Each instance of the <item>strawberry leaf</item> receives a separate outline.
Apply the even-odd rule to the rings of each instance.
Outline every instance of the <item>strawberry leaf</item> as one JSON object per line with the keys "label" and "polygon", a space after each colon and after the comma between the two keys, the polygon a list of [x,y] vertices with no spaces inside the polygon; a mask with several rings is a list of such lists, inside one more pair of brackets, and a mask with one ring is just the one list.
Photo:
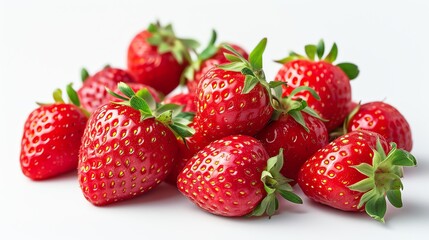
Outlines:
{"label": "strawberry leaf", "polygon": [[71,103],[78,107],[80,107],[80,101],[76,91],[73,89],[72,84],[73,83],[71,83],[66,86],[66,91],[69,99]]}
{"label": "strawberry leaf", "polygon": [[245,67],[246,67],[245,63],[241,62],[230,62],[232,63],[227,63],[219,65],[217,67],[224,70],[237,72],[241,72],[241,70]]}
{"label": "strawberry leaf", "polygon": [[367,214],[376,220],[381,222],[384,223],[384,218],[386,211],[387,207],[386,206],[386,201],[384,197],[374,197],[376,198],[372,198],[366,203],[365,208]]}
{"label": "strawberry leaf", "polygon": [[244,86],[242,90],[242,93],[245,94],[249,93],[259,82],[257,78],[249,75],[246,75],[245,80]]}
{"label": "strawberry leaf", "polygon": [[84,82],[90,77],[88,76],[90,76],[88,71],[86,70],[88,69],[82,68],[81,71],[81,81]]}
{"label": "strawberry leaf", "polygon": [[330,51],[327,56],[326,56],[324,60],[330,63],[334,62],[336,60],[338,53],[338,49],[336,43],[334,43]]}
{"label": "strawberry leaf", "polygon": [[323,59],[322,58],[324,54],[325,47],[323,39],[321,39],[318,43],[316,47],[317,48],[316,52],[317,50],[317,55],[319,59]]}
{"label": "strawberry leaf", "polygon": [[389,201],[393,206],[397,208],[401,208],[403,206],[402,202],[401,191],[397,189],[393,190],[389,190],[386,195]]}
{"label": "strawberry leaf", "polygon": [[314,45],[306,45],[305,47],[305,51],[307,56],[310,60],[314,60],[315,58],[315,56],[317,51],[317,47]]}
{"label": "strawberry leaf", "polygon": [[135,109],[138,110],[142,111],[145,114],[151,115],[152,113],[152,112],[148,104],[142,98],[135,95],[131,97],[130,102],[130,106]]}
{"label": "strawberry leaf", "polygon": [[64,103],[63,96],[62,98],[62,93],[61,89],[56,89],[53,93],[53,98],[56,103]]}
{"label": "strawberry leaf", "polygon": [[232,54],[228,53],[224,53],[225,58],[231,62],[237,62],[241,61],[240,58]]}
{"label": "strawberry leaf", "polygon": [[287,200],[293,203],[298,204],[302,204],[303,202],[301,198],[299,196],[292,192],[279,189],[279,192],[282,197]]}
{"label": "strawberry leaf", "polygon": [[359,71],[358,66],[352,63],[340,63],[335,66],[337,66],[348,76],[349,80],[353,80],[354,79],[359,75]]}
{"label": "strawberry leaf", "polygon": [[262,69],[263,65],[263,53],[265,50],[267,42],[267,38],[263,38],[252,51],[249,56],[249,60],[250,64],[254,70],[258,70]]}

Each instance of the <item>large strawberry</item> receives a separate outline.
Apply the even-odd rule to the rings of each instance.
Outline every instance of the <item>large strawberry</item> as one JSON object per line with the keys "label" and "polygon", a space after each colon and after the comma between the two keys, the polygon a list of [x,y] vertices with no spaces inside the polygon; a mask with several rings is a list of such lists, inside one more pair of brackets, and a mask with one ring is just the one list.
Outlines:
{"label": "large strawberry", "polygon": [[177,38],[170,24],[164,27],[158,24],[152,24],[145,30],[136,35],[132,40],[128,49],[128,69],[135,77],[137,81],[151,86],[166,95],[178,86],[183,71],[191,61],[189,51],[197,47],[198,43],[194,40]]}
{"label": "large strawberry", "polygon": [[262,55],[266,45],[266,39],[263,39],[255,48],[250,55],[249,61],[231,47],[227,46],[225,47],[236,55],[225,53],[225,57],[232,62],[226,64],[220,65],[209,70],[202,78],[198,86],[197,95],[197,111],[195,121],[196,125],[205,137],[215,140],[229,135],[238,134],[253,135],[263,128],[272,115],[273,109],[271,105],[271,89],[265,78],[265,75],[262,68]]}
{"label": "large strawberry", "polygon": [[101,70],[92,76],[89,75],[86,69],[82,69],[81,75],[83,83],[82,87],[77,92],[81,101],[82,107],[91,112],[95,110],[95,109],[104,104],[108,103],[108,97],[109,95],[105,88],[113,89],[119,82],[124,82],[128,83],[134,81],[133,77],[127,72],[121,69],[116,68],[112,68],[108,66]]}
{"label": "large strawberry", "polygon": [[[329,132],[341,125],[348,113],[348,109],[351,99],[351,87],[349,81],[358,75],[359,71],[356,65],[349,63],[342,63],[335,65],[333,63],[336,59],[338,51],[337,47],[335,43],[327,56],[323,59],[324,51],[324,44],[321,40],[318,45],[307,45],[305,49],[307,57],[299,55],[293,52],[287,57],[281,60],[277,61],[283,65],[276,75],[275,80],[288,83],[283,89],[286,96],[296,88],[300,86],[308,86],[314,89],[319,95],[321,100],[317,101],[310,93],[305,91],[296,96],[307,101],[310,107],[316,110],[323,118],[329,120],[325,123]],[[319,60],[315,60],[316,54]]]}
{"label": "large strawberry", "polygon": [[298,184],[306,195],[313,200],[344,211],[362,211],[365,209],[368,214],[376,220],[384,222],[384,217],[386,210],[386,196],[393,206],[398,207],[402,207],[401,194],[402,184],[400,179],[402,176],[402,170],[403,166],[416,166],[416,160],[412,155],[403,150],[397,149],[395,143],[388,144],[384,137],[376,133],[362,130],[349,133],[337,139],[315,153],[303,166],[300,171],[298,179]]}
{"label": "large strawberry", "polygon": [[265,213],[270,216],[274,214],[278,207],[277,192],[286,199],[295,203],[301,203],[301,199],[292,192],[292,188],[288,183],[288,179],[282,176],[279,172],[283,165],[282,152],[277,156],[270,159],[267,153],[260,142],[251,137],[242,135],[233,135],[213,142],[200,151],[193,157],[189,161],[181,173],[179,174],[177,183],[180,191],[198,206],[207,211],[214,214],[231,217],[238,216],[243,216],[249,214],[259,216]]}
{"label": "large strawberry", "polygon": [[[213,30],[211,38],[207,47],[198,55],[196,60],[194,61],[185,69],[183,77],[186,79],[188,88],[190,93],[196,93],[198,85],[201,79],[209,70],[217,65],[218,65],[230,62],[223,54],[228,53],[232,54],[232,52],[224,48],[225,43],[221,44],[215,44],[217,36],[216,32]],[[248,58],[248,54],[244,49],[237,45],[233,44],[228,44],[239,53],[246,59]]]}
{"label": "large strawberry", "polygon": [[[271,157],[277,155],[280,149],[283,149],[284,166],[280,172],[289,179],[296,180],[299,170],[304,162],[319,149],[323,147],[329,143],[329,136],[325,125],[318,115],[311,109],[307,105],[305,101],[298,101],[291,98],[302,89],[306,89],[315,94],[314,90],[309,89],[305,87],[298,87],[291,95],[286,98],[281,99],[280,103],[283,110],[279,115],[275,114],[276,117],[256,135],[256,138],[261,141],[268,153]],[[295,184],[294,180],[291,184]],[[316,99],[319,96],[315,95]]]}
{"label": "large strawberry", "polygon": [[35,180],[40,180],[50,178],[76,169],[78,161],[78,155],[81,139],[89,114],[81,108],[79,100],[75,91],[68,84],[67,92],[72,103],[65,103],[63,99],[61,90],[57,89],[54,93],[55,104],[40,104],[40,107],[31,112],[25,123],[21,144],[20,162],[23,173],[28,177]]}
{"label": "large strawberry", "polygon": [[395,142],[399,148],[409,151],[412,151],[412,136],[410,126],[404,116],[394,107],[384,102],[376,101],[378,102],[370,102],[357,106],[346,120],[345,125],[346,131],[348,132],[360,129],[373,131],[378,133],[385,137],[388,142]]}
{"label": "large strawberry", "polygon": [[121,104],[113,103],[106,104],[94,111],[89,120],[83,136],[79,156],[79,163],[78,168],[80,185],[86,199],[95,205],[104,205],[134,197],[152,189],[165,179],[177,158],[178,148],[176,137],[172,130],[184,137],[191,135],[190,129],[185,125],[190,121],[181,118],[180,107],[176,105],[163,105],[158,108],[146,88],[136,93],[129,87],[122,82],[119,88],[124,95],[112,94],[125,101]]}

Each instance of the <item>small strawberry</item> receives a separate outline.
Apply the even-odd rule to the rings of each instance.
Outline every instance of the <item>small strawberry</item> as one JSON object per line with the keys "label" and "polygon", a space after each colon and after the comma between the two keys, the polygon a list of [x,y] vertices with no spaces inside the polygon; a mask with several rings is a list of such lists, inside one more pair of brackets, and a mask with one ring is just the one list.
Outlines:
{"label": "small strawberry", "polygon": [[363,130],[367,130],[379,133],[389,142],[395,142],[399,148],[408,151],[412,151],[412,136],[410,126],[404,116],[394,107],[384,102],[370,102],[357,106],[349,116],[344,124],[346,124],[345,128],[347,132],[349,132],[360,129]]}
{"label": "small strawberry", "polygon": [[183,39],[177,38],[171,25],[163,27],[159,23],[151,25],[145,30],[136,35],[131,42],[128,49],[128,69],[135,77],[137,81],[143,83],[152,87],[166,95],[178,86],[182,73],[186,67],[191,61],[189,51],[194,49],[199,46],[196,41],[189,39]]}
{"label": "small strawberry", "polygon": [[124,82],[128,83],[134,81],[133,77],[127,72],[121,69],[116,68],[112,68],[108,66],[107,67],[98,72],[94,75],[90,76],[86,69],[82,69],[81,74],[82,79],[83,83],[82,87],[77,92],[80,99],[83,107],[90,112],[94,111],[95,109],[104,104],[108,103],[108,97],[109,95],[106,88],[112,89],[120,82]]}
{"label": "small strawberry", "polygon": [[373,218],[384,223],[384,217],[386,210],[386,196],[392,205],[398,208],[402,206],[401,195],[402,184],[400,179],[402,176],[403,166],[416,166],[416,160],[412,155],[403,150],[397,149],[395,143],[388,144],[384,137],[376,133],[362,130],[351,132],[335,140],[323,148],[319,149],[303,166],[299,172],[298,183],[305,194],[314,201],[345,211],[363,211],[363,208]]}
{"label": "small strawberry", "polygon": [[251,137],[242,135],[234,135],[212,142],[190,159],[188,163],[178,177],[177,184],[180,191],[187,197],[197,205],[203,209],[213,214],[231,217],[238,216],[243,216],[248,214],[259,216],[265,214],[272,216],[278,208],[277,193],[289,201],[296,203],[302,203],[301,199],[292,192],[292,187],[288,184],[288,180],[279,173],[283,163],[282,152],[277,156],[270,159],[267,153],[260,142]]}
{"label": "small strawberry", "polygon": [[79,107],[80,103],[76,93],[69,84],[67,90],[70,100],[74,104],[65,103],[63,99],[61,90],[57,89],[54,93],[55,104],[38,104],[42,105],[30,113],[25,123],[21,144],[20,162],[23,173],[28,177],[34,180],[40,180],[50,178],[76,169],[78,161],[78,154],[80,145],[80,141],[89,115],[86,111]]}
{"label": "small strawberry", "polygon": [[[153,88],[147,85],[140,83],[136,82],[127,83],[127,85],[135,92],[137,92],[142,89],[147,89],[150,94],[154,99],[157,102],[161,102],[162,98],[163,98],[162,94]],[[108,94],[106,103],[110,102],[114,101],[113,102],[117,101],[117,98],[114,96],[110,94]],[[119,88],[117,83],[113,88],[108,88],[111,89],[113,93],[120,94],[121,94],[121,92]]]}
{"label": "small strawberry", "polygon": [[[324,51],[324,42],[321,40],[317,46],[313,45],[307,45],[305,49],[307,57],[302,56],[292,52],[289,56],[281,60],[277,61],[283,65],[275,77],[276,81],[280,81],[288,83],[283,89],[285,96],[289,95],[294,89],[300,86],[307,86],[315,90],[320,97],[321,101],[318,101],[307,92],[303,92],[296,96],[307,101],[310,107],[317,111],[323,118],[328,120],[326,124],[328,131],[332,131],[342,123],[347,115],[348,111],[348,107],[351,100],[351,91],[350,80],[356,78],[359,72],[357,66],[351,63],[341,63],[333,66],[333,63],[336,59],[338,51],[337,47],[335,43],[327,56],[323,59]],[[320,61],[315,60],[316,54]]]}
{"label": "small strawberry", "polygon": [[171,103],[183,106],[183,111],[186,112],[194,112],[194,114],[197,110],[196,101],[196,96],[192,93],[180,93],[172,96],[168,96],[164,99],[164,103]]}
{"label": "small strawberry", "polygon": [[224,46],[236,55],[225,53],[225,57],[232,63],[223,64],[213,68],[206,73],[199,83],[197,93],[197,109],[195,123],[204,136],[213,140],[227,136],[237,134],[253,135],[263,128],[270,118],[274,108],[270,105],[272,99],[270,86],[265,79],[265,75],[262,69],[262,55],[266,45],[266,39],[263,39],[255,48],[250,55],[249,60],[247,60],[230,46]]}
{"label": "small strawberry", "polygon": [[329,136],[325,125],[318,115],[311,109],[307,105],[305,101],[298,101],[292,99],[295,94],[304,89],[310,91],[317,99],[318,97],[314,91],[305,87],[299,87],[286,98],[281,99],[280,103],[283,110],[280,115],[276,117],[256,135],[256,139],[260,140],[270,157],[277,155],[280,149],[283,149],[284,166],[281,171],[282,175],[294,181],[290,183],[294,185],[300,169],[304,162],[319,149],[323,147],[329,143]]}
{"label": "small strawberry", "polygon": [[78,168],[80,185],[86,199],[95,205],[104,205],[134,197],[154,188],[169,174],[178,154],[178,147],[175,132],[182,137],[191,137],[191,129],[185,125],[190,122],[182,117],[180,107],[172,104],[156,107],[156,103],[146,88],[136,93],[124,83],[120,83],[119,88],[124,96],[109,92],[126,102],[120,103],[110,103],[102,106],[93,112],[85,129],[80,150]]}
{"label": "small strawberry", "polygon": [[[230,62],[224,55],[226,53],[232,54],[232,52],[224,48],[225,43],[217,45],[215,44],[217,36],[216,31],[213,30],[211,38],[207,47],[198,55],[196,60],[194,61],[186,68],[182,77],[186,78],[187,82],[187,86],[190,93],[196,93],[197,89],[199,83],[201,78],[212,68],[216,66],[222,64]],[[228,44],[239,53],[246,59],[248,58],[248,54],[244,49],[237,45]]]}

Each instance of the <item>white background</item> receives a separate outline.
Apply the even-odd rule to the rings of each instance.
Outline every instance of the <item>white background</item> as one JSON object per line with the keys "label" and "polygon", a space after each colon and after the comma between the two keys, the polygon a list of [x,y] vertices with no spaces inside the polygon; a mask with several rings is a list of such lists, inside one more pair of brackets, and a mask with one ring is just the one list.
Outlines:
{"label": "white background", "polygon": [[[429,181],[429,154],[427,150],[429,131],[427,123],[429,117],[426,92],[428,88],[429,52],[429,1],[284,1],[189,1],[12,1],[0,0],[0,43],[1,151],[0,166],[0,239],[124,239],[130,238],[145,239],[149,237],[191,239],[261,239],[265,236],[286,239],[422,239],[429,224],[429,196],[427,185]],[[352,61],[360,66],[361,74],[353,83],[353,99],[362,101],[383,100],[395,106],[405,115],[412,127],[414,140],[413,154],[417,157],[419,167],[406,170],[403,197],[404,207],[400,209],[389,208],[384,225],[371,220],[364,214],[345,213],[313,203],[303,196],[304,204],[300,206],[282,205],[280,213],[269,220],[265,218],[247,218],[231,219],[215,216],[201,211],[171,186],[163,185],[153,191],[135,199],[106,207],[94,207],[84,199],[74,173],[42,182],[31,181],[22,175],[19,165],[20,139],[25,118],[36,107],[35,101],[49,102],[53,90],[73,81],[78,88],[80,67],[85,66],[93,73],[107,63],[119,67],[125,67],[127,46],[132,37],[157,18],[164,23],[173,22],[178,35],[197,38],[203,43],[207,43],[212,28],[217,29],[219,40],[238,43],[249,50],[263,37],[268,37],[268,45],[265,55],[265,71],[271,79],[280,67],[271,60],[283,58],[292,49],[302,52],[304,44],[315,43],[323,37],[329,46],[335,41],[339,46],[339,61]]]}

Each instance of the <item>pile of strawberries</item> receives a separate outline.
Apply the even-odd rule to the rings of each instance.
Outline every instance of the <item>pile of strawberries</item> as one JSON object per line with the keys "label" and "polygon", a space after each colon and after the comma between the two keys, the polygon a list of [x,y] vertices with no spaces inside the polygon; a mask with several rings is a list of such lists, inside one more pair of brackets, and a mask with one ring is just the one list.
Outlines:
{"label": "pile of strawberries", "polygon": [[61,90],[54,91],[54,103],[41,105],[30,114],[25,124],[21,147],[20,163],[24,174],[33,180],[43,180],[77,169],[79,183],[85,198],[94,205],[105,205],[135,197],[155,188],[163,181],[176,186],[180,192],[201,208],[214,214],[225,216],[264,215],[272,216],[279,207],[279,196],[293,203],[302,203],[302,199],[292,191],[296,183],[307,197],[317,202],[346,211],[365,211],[373,218],[383,222],[386,210],[386,197],[393,206],[402,207],[401,197],[403,166],[416,166],[416,160],[410,153],[412,146],[410,126],[398,110],[384,102],[356,103],[352,101],[350,81],[359,75],[358,67],[351,63],[334,64],[338,51],[335,43],[326,55],[324,42],[305,46],[305,56],[292,52],[278,63],[282,65],[273,81],[267,80],[263,68],[263,54],[268,40],[263,38],[249,54],[239,46],[225,43],[216,45],[216,31],[205,49],[197,51],[199,45],[195,40],[176,37],[171,25],[162,26],[157,22],[135,36],[128,47],[128,69],[124,70],[108,66],[91,76],[86,70],[82,70],[83,85],[76,91],[69,84],[66,89],[70,103],[64,102]]}

